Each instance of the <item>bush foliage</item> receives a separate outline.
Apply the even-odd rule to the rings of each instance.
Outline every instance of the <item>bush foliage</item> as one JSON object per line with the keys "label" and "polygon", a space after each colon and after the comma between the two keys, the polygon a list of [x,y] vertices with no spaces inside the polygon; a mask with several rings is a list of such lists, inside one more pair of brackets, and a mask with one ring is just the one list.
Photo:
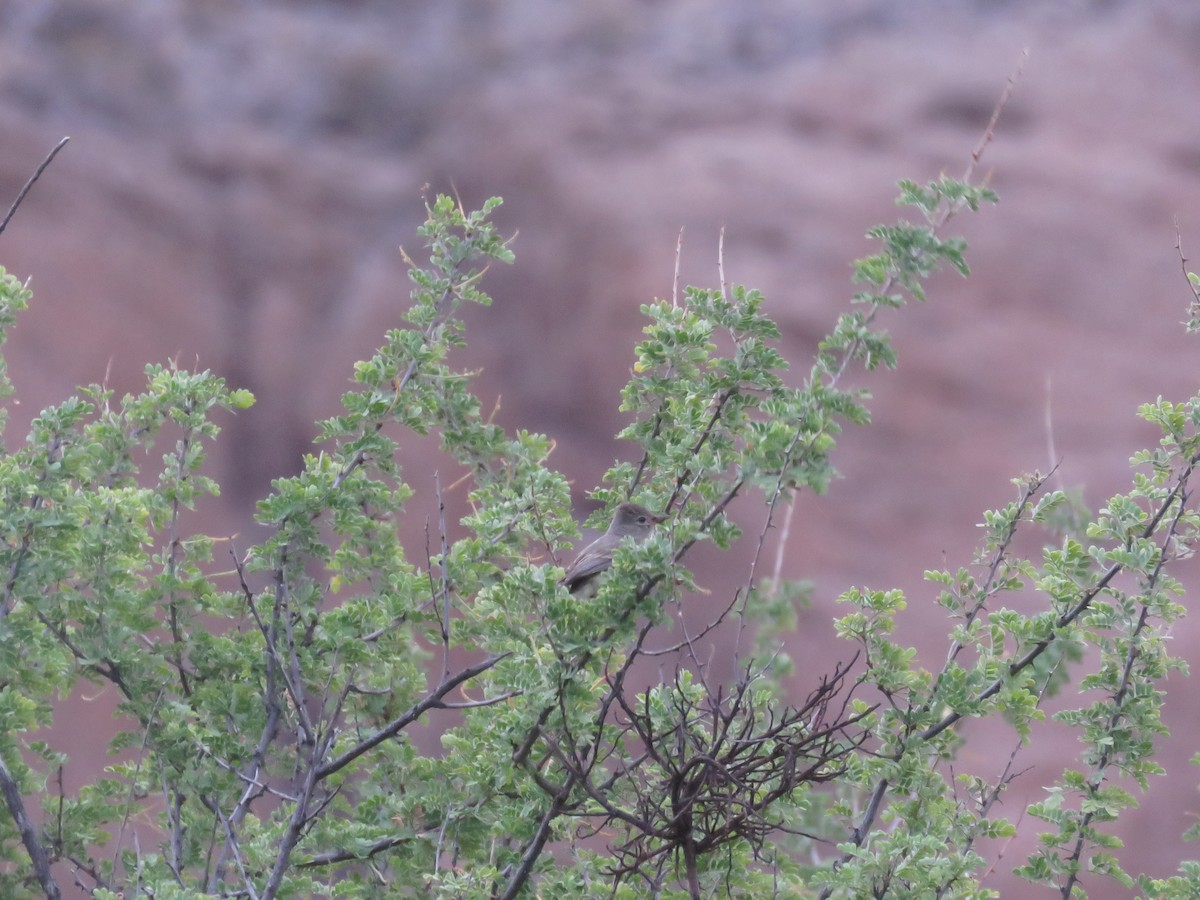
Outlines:
{"label": "bush foliage", "polygon": [[[804,590],[758,572],[770,530],[804,492],[825,490],[834,474],[831,455],[843,425],[868,423],[865,392],[843,386],[849,368],[892,367],[895,355],[877,319],[923,294],[922,282],[943,263],[967,275],[963,241],[940,234],[953,215],[996,199],[989,190],[949,178],[901,186],[900,201],[919,216],[871,231],[880,251],[855,265],[860,289],[793,387],[761,294],[738,285],[698,289],[642,307],[648,324],[621,400],[634,459],[614,465],[591,495],[608,510],[631,498],[671,515],[650,541],[620,548],[596,598],[582,601],[559,584],[564,553],[578,535],[567,479],[548,465],[550,437],[502,430],[487,418],[454,354],[464,343],[462,305],[490,303],[480,286],[487,265],[513,258],[490,218],[498,199],[473,212],[438,196],[421,231],[428,259],[411,263],[412,305],[373,357],[358,364],[341,414],[324,422],[298,476],[277,479],[256,514],[270,535],[254,547],[186,531],[186,513],[219,489],[202,469],[222,412],[247,409],[254,398],[212,374],[150,365],[143,393],[119,398],[97,384],[37,416],[25,441],[0,459],[0,774],[8,815],[0,818],[0,895],[57,894],[70,884],[99,896],[690,896],[985,897],[983,840],[1015,832],[996,802],[1016,771],[1012,760],[991,779],[955,774],[956,726],[966,718],[1004,717],[1020,745],[1049,691],[1075,684],[1079,701],[1056,714],[1083,741],[1080,756],[1027,812],[1045,831],[1019,873],[1068,897],[1101,874],[1152,897],[1200,897],[1200,866],[1185,861],[1177,878],[1156,881],[1122,869],[1111,824],[1160,766],[1155,761],[1165,674],[1184,665],[1168,653],[1167,631],[1184,612],[1171,564],[1187,554],[1199,527],[1188,484],[1200,457],[1200,399],[1149,402],[1140,413],[1163,433],[1158,446],[1135,454],[1131,489],[1088,517],[1039,473],[1017,478],[1014,502],[985,514],[985,540],[971,566],[927,573],[952,621],[944,664],[929,670],[891,635],[906,600],[898,590],[848,589],[836,627],[851,664],[812,677],[808,696],[788,698],[778,684],[788,658],[773,645]],[[663,620],[695,590],[688,564],[699,544],[716,554],[740,538],[758,548],[740,590],[724,600],[706,629],[755,627],[734,680],[715,685],[686,634],[673,647]],[[412,492],[395,459],[407,433],[437,435],[454,480],[468,485],[471,514],[449,524],[443,507],[426,548],[403,548],[396,527]],[[103,777],[72,794],[61,785],[68,753],[43,739],[65,698],[100,683],[120,695],[111,763]],[[7,272],[0,278],[0,326],[6,331],[31,297]],[[767,524],[746,536],[726,512],[741,494],[759,498]],[[1040,557],[1019,556],[1013,535],[1039,527],[1046,541]],[[663,676],[647,686],[634,668],[651,656]],[[418,725],[441,736],[435,753],[412,738]]]}

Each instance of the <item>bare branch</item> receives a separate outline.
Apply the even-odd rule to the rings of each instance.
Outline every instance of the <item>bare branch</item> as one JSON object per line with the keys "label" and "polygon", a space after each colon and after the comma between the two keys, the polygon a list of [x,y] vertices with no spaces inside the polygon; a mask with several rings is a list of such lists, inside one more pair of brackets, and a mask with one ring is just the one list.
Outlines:
{"label": "bare branch", "polygon": [[519,894],[528,879],[533,867],[545,846],[554,822],[561,814],[576,783],[576,777],[569,775],[559,792],[555,794],[550,805],[539,822],[533,837],[528,843],[518,866],[510,872],[507,871],[501,874],[508,879],[507,887],[499,896],[501,900],[511,900]]}
{"label": "bare branch", "polygon": [[71,139],[64,136],[48,154],[18,194],[5,217],[0,223],[0,234],[4,231],[21,203],[32,187],[57,154],[67,143]]}
{"label": "bare branch", "polygon": [[506,653],[491,657],[461,670],[449,678],[443,680],[434,691],[403,714],[345,752],[317,769],[317,778],[324,779],[337,772],[370,750],[394,736],[429,710],[447,708],[443,698],[458,686],[493,667],[510,654]]}
{"label": "bare branch", "polygon": [[727,302],[729,301],[728,283],[726,279],[724,267],[724,251],[725,229],[723,224],[719,232],[717,262],[718,276],[721,294],[723,299]]}
{"label": "bare branch", "polygon": [[672,285],[672,307],[678,307],[678,301],[680,278],[680,271],[683,241],[684,229],[682,226],[678,234],[675,256],[674,275]]}
{"label": "bare branch", "polygon": [[[209,798],[201,796],[200,800],[219,821],[225,834],[225,847],[232,856],[242,878],[243,890],[253,900],[259,900],[259,896],[247,872],[235,830],[229,819],[224,815],[219,806]],[[209,893],[215,893],[214,889]]]}
{"label": "bare branch", "polygon": [[1008,104],[1030,53],[1029,48],[1024,48],[1016,66],[1011,74],[1001,95],[993,110],[992,114],[982,136],[971,154],[971,160],[964,173],[962,180],[970,182],[973,178],[977,167],[987,147],[993,139],[1001,114]]}

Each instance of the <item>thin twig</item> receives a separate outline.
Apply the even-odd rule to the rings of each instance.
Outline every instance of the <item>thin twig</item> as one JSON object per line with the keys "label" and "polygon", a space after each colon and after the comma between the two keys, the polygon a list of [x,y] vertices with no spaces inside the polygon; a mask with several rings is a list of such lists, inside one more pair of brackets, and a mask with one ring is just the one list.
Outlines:
{"label": "thin twig", "polygon": [[[1052,375],[1047,371],[1045,382],[1044,424],[1046,433],[1048,458],[1049,464],[1053,467],[1051,472],[1057,472],[1061,463],[1061,459],[1057,454],[1055,438],[1054,438],[1052,390]],[[1062,474],[1058,472],[1056,482],[1058,490],[1065,490],[1066,486]]]}
{"label": "thin twig", "polygon": [[231,824],[221,811],[219,805],[202,797],[201,802],[206,804],[211,812],[216,816],[225,831],[226,841],[226,847],[232,855],[242,879],[244,893],[253,900],[259,900],[259,896],[247,871],[236,834]]}
{"label": "thin twig", "polygon": [[728,284],[725,274],[724,265],[724,250],[725,228],[723,225],[719,230],[717,261],[718,276],[722,298],[727,302],[729,301]]}
{"label": "thin twig", "polygon": [[1188,261],[1182,248],[1182,239],[1177,217],[1175,221],[1176,237],[1176,248],[1178,253],[1185,282],[1188,286],[1193,296],[1193,300],[1189,303],[1189,318],[1194,321],[1197,317],[1197,312],[1200,308],[1200,283],[1194,282],[1188,269]]}
{"label": "thin twig", "polygon": [[964,174],[962,181],[970,181],[974,175],[977,166],[984,152],[993,139],[1000,117],[1010,100],[1012,94],[1021,75],[1025,63],[1028,59],[1030,54],[1029,48],[1024,48],[1021,52],[1017,65],[1011,74],[1001,95],[993,110],[991,117],[980,140],[972,152],[971,161]]}
{"label": "thin twig", "polygon": [[434,479],[438,507],[440,546],[440,558],[439,562],[441,583],[442,603],[441,631],[443,642],[443,660],[442,679],[448,678],[450,672],[450,641],[451,619],[451,602],[448,569],[449,546],[448,548],[445,512],[445,505],[441,491],[439,474],[435,470]]}
{"label": "thin twig", "polygon": [[793,493],[789,498],[785,508],[785,512],[776,543],[776,549],[770,584],[770,592],[772,596],[778,595],[782,582],[782,572],[784,558],[796,505],[796,498]]}
{"label": "thin twig", "polygon": [[149,746],[151,734],[151,726],[155,718],[164,695],[164,689],[160,688],[159,692],[146,719],[147,727],[142,739],[136,760],[133,775],[129,779],[129,785],[125,802],[124,809],[114,844],[114,851],[111,865],[114,876],[118,869],[118,865],[121,860],[121,851],[125,833],[134,805],[136,788],[138,780]]}
{"label": "thin twig", "polygon": [[64,136],[49,153],[36,170],[32,176],[25,184],[17,196],[4,219],[0,223],[0,233],[2,233],[29,191],[60,150],[66,145],[70,138]]}
{"label": "thin twig", "polygon": [[677,309],[680,278],[681,259],[684,230],[685,228],[681,227],[677,239],[677,243],[675,256],[674,273],[672,287],[672,307]]}

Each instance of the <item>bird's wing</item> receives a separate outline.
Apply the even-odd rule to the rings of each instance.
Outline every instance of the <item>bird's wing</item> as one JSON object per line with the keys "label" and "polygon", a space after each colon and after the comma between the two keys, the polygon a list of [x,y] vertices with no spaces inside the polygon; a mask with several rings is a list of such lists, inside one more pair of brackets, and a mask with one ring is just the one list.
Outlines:
{"label": "bird's wing", "polygon": [[567,570],[561,581],[570,590],[582,581],[611,567],[612,563],[611,554],[605,552],[603,548],[596,550],[593,545],[584,550]]}

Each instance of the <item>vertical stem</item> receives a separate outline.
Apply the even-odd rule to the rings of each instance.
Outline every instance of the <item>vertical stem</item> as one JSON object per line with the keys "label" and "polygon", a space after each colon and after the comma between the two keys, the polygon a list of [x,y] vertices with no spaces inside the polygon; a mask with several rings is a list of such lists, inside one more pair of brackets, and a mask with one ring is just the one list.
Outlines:
{"label": "vertical stem", "polygon": [[18,787],[2,757],[0,757],[0,789],[3,793],[10,814],[20,834],[24,845],[33,865],[34,872],[48,900],[59,900],[61,893],[50,871],[50,860],[27,813]]}

